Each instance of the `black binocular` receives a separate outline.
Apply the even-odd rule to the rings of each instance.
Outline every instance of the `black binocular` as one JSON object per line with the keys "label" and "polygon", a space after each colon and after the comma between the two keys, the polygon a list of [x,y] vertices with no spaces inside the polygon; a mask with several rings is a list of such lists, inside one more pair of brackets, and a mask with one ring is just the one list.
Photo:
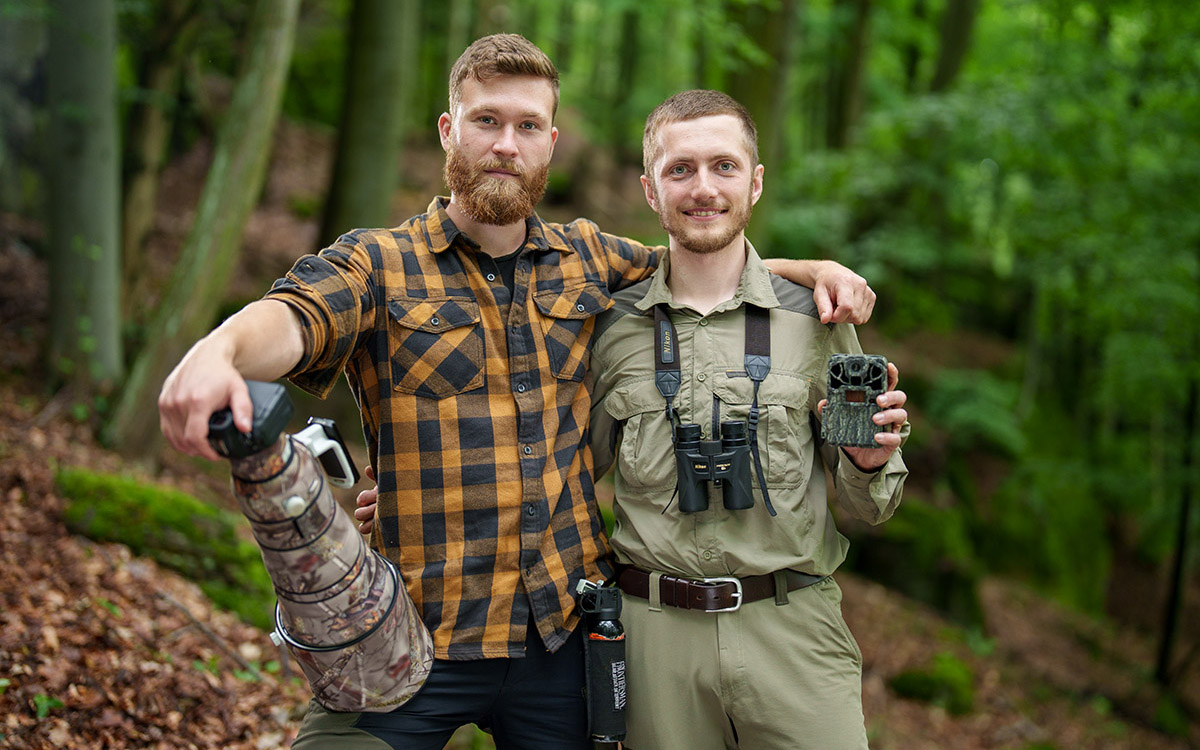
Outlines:
{"label": "black binocular", "polygon": [[738,420],[730,420],[720,423],[720,440],[701,440],[701,425],[689,423],[678,424],[674,429],[675,445],[674,451],[678,477],[679,507],[682,512],[692,513],[706,510],[709,506],[708,489],[709,483],[722,488],[725,509],[742,510],[752,508],[754,503],[750,479],[751,455],[746,422]]}

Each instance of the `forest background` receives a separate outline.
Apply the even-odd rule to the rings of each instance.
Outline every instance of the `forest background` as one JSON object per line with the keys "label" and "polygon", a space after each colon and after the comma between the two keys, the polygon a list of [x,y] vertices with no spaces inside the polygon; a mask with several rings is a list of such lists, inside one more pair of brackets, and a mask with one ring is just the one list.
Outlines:
{"label": "forest background", "polygon": [[[261,291],[301,253],[314,251],[352,227],[397,224],[444,190],[434,123],[445,108],[447,69],[472,38],[495,31],[520,32],[549,52],[561,71],[560,140],[540,214],[554,221],[588,215],[607,230],[657,244],[664,238],[637,185],[643,117],[664,97],[687,87],[721,88],[743,101],[757,119],[767,187],[748,232],[763,255],[837,259],[865,276],[880,296],[874,319],[860,333],[865,347],[899,363],[915,427],[905,454],[912,474],[901,513],[877,530],[842,523],[854,541],[848,568],[924,602],[986,640],[980,582],[996,575],[1018,580],[1082,615],[1135,628],[1156,644],[1139,677],[1162,692],[1153,721],[1188,736],[1200,699],[1180,689],[1200,671],[1200,603],[1195,518],[1197,389],[1200,378],[1200,15],[1174,0],[576,0],[255,0],[0,0],[0,238],[7,267],[44,267],[43,275],[12,271],[0,307],[0,329],[11,346],[0,381],[33,383],[30,414],[59,413],[152,476],[164,460],[154,401],[164,375],[194,340]],[[301,408],[354,420],[348,391],[342,387],[332,403]]]}

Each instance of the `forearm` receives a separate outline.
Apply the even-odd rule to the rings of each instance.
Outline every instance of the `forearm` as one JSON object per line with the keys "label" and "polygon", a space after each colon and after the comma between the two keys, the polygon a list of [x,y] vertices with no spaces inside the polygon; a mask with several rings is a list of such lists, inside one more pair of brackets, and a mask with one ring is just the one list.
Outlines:
{"label": "forearm", "polygon": [[216,460],[217,455],[207,443],[207,421],[212,413],[228,405],[233,411],[235,423],[241,431],[248,432],[251,427],[252,409],[244,379],[273,381],[288,372],[299,362],[303,352],[303,340],[299,322],[286,303],[273,300],[261,300],[248,305],[194,345],[166,379],[159,397],[160,423],[164,435],[175,448],[183,452]]}
{"label": "forearm", "polygon": [[834,261],[806,259],[765,258],[763,261],[770,271],[794,283],[812,288],[816,287],[818,277],[822,270],[837,265]]}
{"label": "forearm", "polygon": [[246,379],[268,381],[276,380],[291,371],[299,362],[304,353],[304,344],[300,324],[296,315],[286,303],[271,298],[253,302],[228,319],[204,340],[213,339],[212,345],[225,351],[233,367]]}

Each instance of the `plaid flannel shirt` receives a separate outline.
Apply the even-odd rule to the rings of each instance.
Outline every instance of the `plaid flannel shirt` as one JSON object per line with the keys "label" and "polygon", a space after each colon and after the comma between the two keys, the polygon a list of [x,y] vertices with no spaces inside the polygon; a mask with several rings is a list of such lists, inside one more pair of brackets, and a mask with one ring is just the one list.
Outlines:
{"label": "plaid flannel shirt", "polygon": [[650,275],[662,250],[601,233],[586,219],[559,226],[531,216],[517,266],[512,297],[477,244],[458,230],[445,211],[446,199],[437,198],[426,212],[391,230],[355,230],[315,256],[303,256],[266,296],[286,302],[299,314],[306,353],[289,377],[300,388],[324,397],[344,369],[358,404],[380,491],[373,544],[398,565],[411,596],[433,634],[437,658],[521,657],[531,612],[546,647],[556,651],[577,624],[572,591],[579,578],[604,575],[608,550],[594,497],[591,451],[586,438],[592,387],[587,372],[596,315],[612,305],[611,293]]}

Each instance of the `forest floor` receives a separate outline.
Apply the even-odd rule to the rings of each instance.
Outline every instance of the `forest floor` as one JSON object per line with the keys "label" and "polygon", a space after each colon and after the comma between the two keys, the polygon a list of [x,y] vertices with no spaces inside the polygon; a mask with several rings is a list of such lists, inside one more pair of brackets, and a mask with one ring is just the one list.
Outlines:
{"label": "forest floor", "polygon": [[[53,478],[58,467],[81,466],[174,487],[208,500],[229,504],[228,480],[217,471],[168,451],[159,465],[118,455],[97,446],[85,418],[67,396],[47,394],[35,358],[45,327],[46,272],[41,262],[15,242],[0,243],[0,263],[15,271],[0,281],[0,748],[218,748],[268,750],[290,745],[309,695],[265,633],[214,607],[192,582],[115,544],[100,544],[70,534],[60,517],[65,502]],[[858,576],[839,572],[845,616],[863,653],[863,699],[871,745],[877,750],[1005,748],[1023,750],[1200,748],[1200,709],[1200,675],[1192,668],[1180,690],[1185,705],[1173,735],[1156,728],[1171,723],[1168,704],[1150,679],[1154,657],[1153,642],[1147,633],[1070,611],[1016,582],[994,578],[983,581],[981,594],[986,624],[983,632],[967,631],[925,606]],[[236,295],[252,297],[301,249],[315,245],[314,220],[296,216],[295,201],[318,179],[311,174],[326,148],[311,138],[285,129],[276,150],[292,157],[276,160],[261,208],[247,230],[247,244],[261,251],[247,254]],[[889,681],[906,670],[928,669],[947,654],[970,668],[972,709],[958,716],[937,705],[898,697]],[[188,225],[186,205],[200,179],[184,159],[167,174],[165,204],[151,248],[163,248]],[[425,207],[413,196],[398,215],[406,216]],[[479,746],[464,736],[449,747]],[[440,168],[436,154],[420,170]]]}

